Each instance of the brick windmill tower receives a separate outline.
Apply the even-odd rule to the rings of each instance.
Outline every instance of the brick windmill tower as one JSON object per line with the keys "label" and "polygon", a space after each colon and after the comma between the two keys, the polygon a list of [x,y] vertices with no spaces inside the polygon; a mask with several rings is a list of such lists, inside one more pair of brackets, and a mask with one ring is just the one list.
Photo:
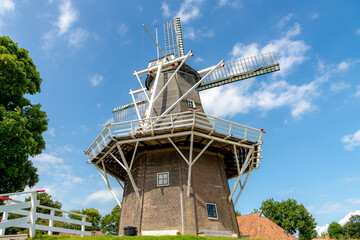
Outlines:
{"label": "brick windmill tower", "polygon": [[[149,34],[163,54],[163,56],[149,62],[147,69],[133,72],[140,85],[140,90],[130,91],[133,102],[114,109],[114,122],[104,126],[103,130],[91,145],[86,152],[89,162],[96,167],[114,197],[122,209],[119,230],[119,236],[124,234],[123,227],[132,226],[137,227],[138,235],[166,235],[183,234],[226,237],[239,237],[239,232],[234,211],[234,207],[248,180],[252,170],[258,168],[261,157],[261,148],[263,131],[208,115],[204,111],[199,92],[211,88],[280,70],[274,52],[228,62],[221,61],[216,65],[198,71],[189,66],[186,62],[193,55],[192,51],[184,54],[180,22],[179,17],[164,23],[165,53],[151,35]],[[111,189],[107,175],[114,177],[124,189],[121,204]],[[230,190],[228,180],[236,177],[235,186]],[[119,120],[136,115],[138,119],[124,122]],[[141,95],[145,98],[135,102],[135,96]],[[141,80],[140,75],[146,76],[145,87]],[[238,195],[233,202],[235,191]]]}

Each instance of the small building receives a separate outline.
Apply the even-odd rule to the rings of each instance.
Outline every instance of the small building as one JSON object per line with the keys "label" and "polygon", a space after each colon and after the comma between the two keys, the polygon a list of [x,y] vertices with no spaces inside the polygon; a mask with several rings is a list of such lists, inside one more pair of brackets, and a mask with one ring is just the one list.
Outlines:
{"label": "small building", "polygon": [[279,226],[268,218],[262,213],[254,213],[246,215],[237,217],[237,221],[242,238],[257,239],[281,240],[298,240],[294,236],[287,232],[286,230]]}

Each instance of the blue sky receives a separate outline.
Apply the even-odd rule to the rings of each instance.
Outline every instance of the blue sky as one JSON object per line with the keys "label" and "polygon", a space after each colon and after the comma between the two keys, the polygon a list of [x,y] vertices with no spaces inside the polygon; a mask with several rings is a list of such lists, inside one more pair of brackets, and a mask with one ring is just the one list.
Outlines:
{"label": "blue sky", "polygon": [[[160,44],[163,44],[162,23],[176,16],[181,18],[186,52],[192,49],[195,55],[187,62],[197,70],[216,64],[222,59],[229,60],[275,50],[282,71],[276,73],[201,92],[206,113],[232,121],[265,130],[262,163],[259,170],[254,171],[236,207],[243,214],[249,213],[255,208],[259,208],[263,200],[270,198],[277,200],[292,198],[305,205],[315,218],[319,227],[334,221],[346,222],[346,215],[352,212],[360,213],[360,81],[360,28],[359,1],[311,1],[232,1],[228,0],[212,1],[195,0],[177,1],[136,1],[54,0],[48,1],[0,0],[0,34],[9,36],[22,47],[28,49],[43,79],[41,93],[30,97],[32,101],[41,103],[49,118],[49,130],[44,134],[47,144],[46,151],[32,160],[39,170],[40,180],[36,189],[45,189],[64,204],[65,210],[92,207],[96,207],[104,214],[108,213],[116,204],[93,166],[86,164],[87,159],[83,153],[102,129],[104,123],[111,121],[113,108],[131,101],[128,89],[139,89],[137,81],[132,75],[133,69],[144,69],[148,60],[156,58],[156,48],[142,28],[143,22],[153,34],[158,24]],[[121,198],[121,189],[113,182],[113,187]]]}

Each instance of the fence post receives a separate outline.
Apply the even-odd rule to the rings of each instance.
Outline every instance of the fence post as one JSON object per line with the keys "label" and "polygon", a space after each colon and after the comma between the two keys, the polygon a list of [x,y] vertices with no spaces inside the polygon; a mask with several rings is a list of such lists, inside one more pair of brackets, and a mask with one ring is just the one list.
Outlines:
{"label": "fence post", "polygon": [[[49,221],[49,227],[53,227],[54,225],[54,221],[55,220],[51,219]],[[50,214],[51,216],[55,216],[55,210],[51,210]],[[52,235],[53,233],[53,232],[49,230],[48,233],[48,235]]]}
{"label": "fence post", "polygon": [[[3,212],[2,219],[1,221],[7,221],[8,219],[8,212]],[[5,234],[6,228],[2,228],[4,229],[0,229],[0,236],[6,235]],[[6,205],[10,204],[11,200],[6,200],[5,202],[5,206]]]}
{"label": "fence post", "polygon": [[[81,227],[81,231],[84,232],[85,230],[85,225],[82,224]],[[85,216],[82,217],[82,222],[85,222],[86,220]],[[81,236],[83,236],[82,234]]]}
{"label": "fence post", "polygon": [[36,214],[37,200],[37,194],[38,193],[34,192],[32,193],[31,194],[30,211],[30,217],[29,232],[29,236],[31,239],[35,237],[36,218]]}

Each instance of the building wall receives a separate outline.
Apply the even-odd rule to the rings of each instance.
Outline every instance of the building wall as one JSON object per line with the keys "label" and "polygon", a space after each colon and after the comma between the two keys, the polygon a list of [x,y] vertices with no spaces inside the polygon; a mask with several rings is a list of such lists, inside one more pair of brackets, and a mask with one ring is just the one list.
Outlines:
{"label": "building wall", "polygon": [[[185,73],[179,71],[164,91],[154,103],[154,111],[152,116],[158,116],[162,114],[166,110],[186,92],[194,85],[196,84],[194,76],[189,74]],[[178,103],[170,113],[177,113],[187,111],[189,107],[186,100],[190,99],[194,101],[197,109],[203,110],[201,102],[199,93],[197,89],[193,89],[179,104]],[[157,95],[168,81],[174,72],[166,72],[161,74],[156,94]]]}
{"label": "building wall", "polygon": [[[209,152],[205,152],[192,167],[192,185],[190,197],[187,197],[187,187],[188,165],[174,148],[165,149],[141,152],[135,159],[132,171],[142,199],[138,200],[129,180],[126,181],[120,223],[119,234],[123,235],[123,227],[128,226],[134,226],[138,228],[139,234],[143,231],[162,230],[179,230],[181,234],[187,234],[196,235],[201,231],[205,230],[222,231],[229,231],[233,233],[238,233],[238,229],[232,202],[227,201],[230,193],[224,170],[224,162],[222,156]],[[209,220],[207,216],[206,207],[206,203],[216,203],[219,220]],[[157,172],[169,172],[169,186],[163,187],[157,187]],[[188,148],[181,150],[185,156],[189,156]],[[194,158],[201,150],[194,149]],[[181,212],[181,204],[183,207],[183,215]]]}

